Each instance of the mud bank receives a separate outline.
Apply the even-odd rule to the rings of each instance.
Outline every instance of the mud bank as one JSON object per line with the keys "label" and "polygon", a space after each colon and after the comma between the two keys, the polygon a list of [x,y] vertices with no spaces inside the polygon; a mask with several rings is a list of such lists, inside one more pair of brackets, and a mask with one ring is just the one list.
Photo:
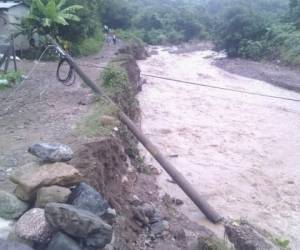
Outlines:
{"label": "mud bank", "polygon": [[[143,85],[143,90],[139,95],[139,99],[142,109],[142,130],[165,154],[169,156],[171,161],[199,191],[224,217],[237,219],[246,218],[280,238],[286,238],[290,240],[292,249],[300,249],[300,240],[299,193],[297,186],[300,182],[299,162],[300,138],[296,133],[300,128],[300,109],[298,103],[271,99],[209,89],[162,80],[147,78],[147,84]],[[155,75],[231,88],[299,99],[299,94],[273,86],[265,82],[244,77],[226,72],[214,65],[219,54],[211,50],[177,54],[173,52],[175,48],[154,48],[155,52],[148,60],[139,62],[142,73]],[[162,170],[158,183],[162,193],[166,192],[175,197],[183,200],[184,204],[180,210],[192,220],[208,227],[222,235],[224,230],[219,226],[212,226],[184,194]],[[145,151],[145,156],[147,164],[160,168],[154,160]]]}
{"label": "mud bank", "polygon": [[243,59],[236,59],[225,58],[215,61],[214,64],[220,68],[225,70],[231,73],[236,74],[250,78],[259,80],[267,82],[279,87],[294,91],[300,93],[300,70],[296,68],[292,69],[288,67],[279,65],[273,63],[267,62],[259,62],[251,61]]}
{"label": "mud bank", "polygon": [[[157,170],[149,166],[145,166],[139,154],[138,143],[133,136],[124,125],[118,124],[111,134],[105,137],[95,138],[90,142],[84,144],[78,147],[71,162],[84,176],[87,183],[103,194],[113,208],[116,209],[118,215],[115,227],[115,233],[111,247],[114,249],[130,250],[135,249],[155,249],[159,250],[174,249],[189,249],[191,244],[198,246],[198,237],[205,240],[216,239],[215,234],[211,231],[202,226],[192,222],[182,214],[176,211],[176,205],[170,196],[160,196],[156,182]],[[122,67],[127,73],[129,82],[127,86],[123,86],[110,96],[115,102],[119,104],[127,115],[138,124],[140,120],[140,111],[136,96],[141,89],[142,81],[140,74],[140,70],[136,62],[137,59],[144,58],[145,51],[134,47],[129,49],[125,47],[112,59],[111,63]],[[144,212],[140,213],[147,206],[153,206],[159,215],[153,222],[160,226],[154,228],[163,234],[158,236],[153,235],[153,225],[145,219],[141,218]]]}

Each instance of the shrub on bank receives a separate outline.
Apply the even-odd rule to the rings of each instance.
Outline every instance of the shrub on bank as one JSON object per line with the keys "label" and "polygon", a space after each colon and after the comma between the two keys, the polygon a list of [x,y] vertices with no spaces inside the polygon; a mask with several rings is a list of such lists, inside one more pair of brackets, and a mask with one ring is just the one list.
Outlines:
{"label": "shrub on bank", "polygon": [[104,38],[102,33],[100,33],[92,37],[85,38],[76,42],[72,43],[70,48],[72,55],[77,56],[85,56],[90,55],[96,53],[100,51],[104,43]]}
{"label": "shrub on bank", "polygon": [[0,89],[1,89],[12,86],[12,85],[17,83],[21,81],[22,76],[20,72],[19,71],[15,72],[14,71],[10,71],[6,73],[4,73],[0,72]]}
{"label": "shrub on bank", "polygon": [[102,83],[104,87],[109,88],[116,88],[127,84],[128,82],[128,76],[126,72],[123,68],[117,66],[111,65],[104,70],[102,77]]}

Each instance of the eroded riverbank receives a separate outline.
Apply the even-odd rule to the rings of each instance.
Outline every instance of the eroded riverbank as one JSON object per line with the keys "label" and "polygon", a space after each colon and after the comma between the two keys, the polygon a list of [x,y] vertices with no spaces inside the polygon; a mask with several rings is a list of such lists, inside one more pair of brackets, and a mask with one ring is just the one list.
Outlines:
{"label": "eroded riverbank", "polygon": [[[171,162],[175,165],[224,217],[239,218],[247,218],[259,226],[281,237],[291,239],[293,249],[300,249],[300,217],[299,213],[300,203],[300,190],[296,188],[300,182],[300,171],[298,165],[300,158],[300,136],[297,132],[300,128],[300,103],[227,92],[163,80],[148,78],[139,96],[142,112],[142,128],[144,132],[166,155],[175,156],[170,158]],[[300,95],[296,93],[276,87],[264,82],[247,78],[226,72],[214,66],[215,58],[220,55],[212,51],[200,51],[181,54],[171,53],[168,49],[158,48],[158,54],[152,55],[148,60],[138,62],[142,73],[163,76],[190,81],[290,98],[300,99]],[[169,182],[170,178],[163,172],[159,178],[159,184],[162,189],[162,193],[166,192],[175,197],[183,200],[184,204],[181,209],[192,220],[208,226],[221,234],[222,228],[210,225],[199,211],[175,184]],[[151,157],[145,153],[147,163],[160,167]]]}

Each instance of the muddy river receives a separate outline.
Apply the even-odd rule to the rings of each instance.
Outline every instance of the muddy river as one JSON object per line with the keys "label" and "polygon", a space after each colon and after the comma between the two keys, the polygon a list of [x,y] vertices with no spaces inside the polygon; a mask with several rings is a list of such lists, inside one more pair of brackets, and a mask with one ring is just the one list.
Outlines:
{"label": "muddy river", "polygon": [[[147,82],[139,96],[140,105],[142,109],[142,130],[159,148],[204,197],[206,197],[213,207],[226,218],[246,218],[250,221],[282,238],[291,240],[292,249],[300,249],[300,111],[300,102],[295,102],[237,93],[146,77]],[[214,66],[214,62],[221,54],[208,50],[179,54],[173,53],[174,48],[161,48],[151,48],[158,52],[146,60],[139,63],[142,73],[162,76],[223,87],[262,93],[272,95],[300,99],[299,94],[273,86],[265,82],[247,78],[226,72]],[[184,205],[179,209],[191,219],[207,226],[222,236],[222,226],[215,226],[208,222],[198,209],[170,179],[166,173],[162,172],[158,179],[162,194],[167,193],[184,201]],[[144,151],[146,162],[160,168],[158,164]]]}

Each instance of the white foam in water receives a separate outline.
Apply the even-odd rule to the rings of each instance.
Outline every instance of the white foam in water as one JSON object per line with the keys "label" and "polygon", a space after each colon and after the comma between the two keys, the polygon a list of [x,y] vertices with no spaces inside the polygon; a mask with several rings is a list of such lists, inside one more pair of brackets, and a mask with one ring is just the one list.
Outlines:
{"label": "white foam in water", "polygon": [[0,239],[7,239],[8,236],[11,231],[13,225],[13,221],[11,221],[0,218]]}

